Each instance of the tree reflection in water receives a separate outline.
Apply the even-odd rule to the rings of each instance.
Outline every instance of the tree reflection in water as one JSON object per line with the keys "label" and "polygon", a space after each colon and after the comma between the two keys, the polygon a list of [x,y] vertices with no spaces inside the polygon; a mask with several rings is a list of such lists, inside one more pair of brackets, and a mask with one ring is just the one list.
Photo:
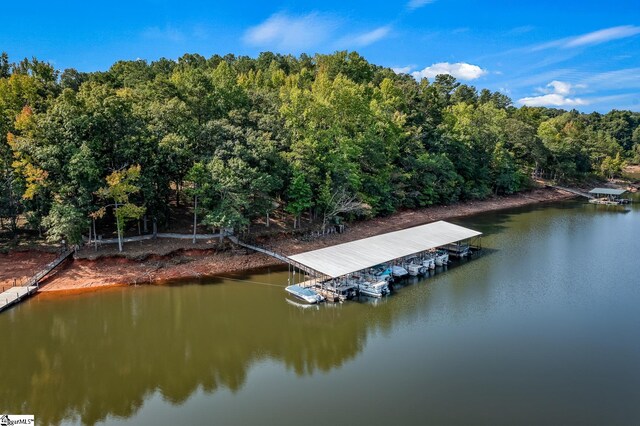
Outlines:
{"label": "tree reflection in water", "polygon": [[[115,289],[87,295],[56,297],[41,295],[0,317],[0,327],[4,349],[0,354],[3,384],[0,388],[0,398],[6,411],[37,413],[38,421],[44,424],[59,423],[63,420],[78,419],[87,424],[93,424],[110,416],[130,417],[156,389],[172,404],[181,404],[200,387],[210,394],[223,387],[235,392],[243,387],[247,372],[253,363],[266,359],[278,360],[298,375],[308,375],[338,367],[361,352],[371,331],[389,329],[392,312],[386,302],[374,306],[354,303],[322,306],[318,309],[303,309],[285,302],[283,289],[228,281],[194,285]],[[275,273],[252,278],[282,283],[287,274]],[[373,308],[377,315],[366,315]]]}

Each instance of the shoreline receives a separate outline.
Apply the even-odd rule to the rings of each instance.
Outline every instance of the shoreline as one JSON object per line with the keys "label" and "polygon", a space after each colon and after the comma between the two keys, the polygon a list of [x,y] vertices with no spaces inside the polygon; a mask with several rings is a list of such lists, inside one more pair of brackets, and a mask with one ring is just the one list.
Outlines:
{"label": "shoreline", "polygon": [[[76,259],[68,263],[41,282],[40,293],[57,294],[73,294],[89,292],[110,288],[145,284],[162,285],[172,281],[204,278],[249,271],[282,265],[283,263],[266,255],[236,248],[222,251],[203,245],[197,247],[184,246],[168,253],[150,254],[139,260],[116,256],[102,256],[95,259]],[[574,198],[573,194],[550,188],[541,188],[509,196],[496,197],[485,200],[459,203],[448,206],[438,206],[397,212],[387,217],[376,218],[350,224],[346,233],[330,235],[313,241],[303,241],[293,236],[281,235],[271,238],[267,243],[277,252],[290,255],[411,227],[439,220],[453,219],[475,214]],[[42,253],[32,251],[28,252],[15,252],[0,256],[0,284],[8,285],[16,276],[11,276],[12,266],[14,275],[29,268],[34,272],[33,265],[43,258]]]}

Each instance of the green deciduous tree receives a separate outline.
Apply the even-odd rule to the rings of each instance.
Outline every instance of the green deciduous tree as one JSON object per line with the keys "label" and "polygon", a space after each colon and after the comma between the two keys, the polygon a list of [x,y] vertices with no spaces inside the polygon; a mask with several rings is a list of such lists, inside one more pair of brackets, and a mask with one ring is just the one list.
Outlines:
{"label": "green deciduous tree", "polygon": [[195,163],[188,172],[185,179],[192,184],[191,185],[187,192],[194,198],[193,217],[193,244],[196,244],[197,226],[197,217],[199,209],[198,200],[204,197],[207,197],[211,190],[211,181],[210,176],[204,164],[200,163]]}
{"label": "green deciduous tree", "polygon": [[75,206],[69,203],[64,203],[60,200],[55,200],[51,207],[49,214],[43,219],[43,225],[48,228],[47,235],[48,240],[54,242],[64,239],[70,244],[80,244],[82,240],[82,232],[89,224],[89,218],[79,209]]}
{"label": "green deciduous tree", "polygon": [[623,160],[618,152],[615,157],[606,156],[602,162],[600,166],[600,171],[605,178],[612,180],[616,177],[620,176],[626,164],[624,160]]}
{"label": "green deciduous tree", "polygon": [[300,217],[303,212],[312,206],[312,193],[311,188],[302,172],[296,171],[294,174],[289,187],[288,196],[288,200],[286,208],[287,211],[294,216],[294,229],[300,225]]}
{"label": "green deciduous tree", "polygon": [[122,251],[122,239],[123,229],[127,220],[134,219],[138,219],[146,212],[144,207],[137,206],[130,201],[130,195],[137,193],[141,189],[135,185],[140,176],[140,166],[136,165],[123,170],[115,171],[106,177],[107,186],[100,188],[97,192],[98,197],[106,201],[113,201],[113,203],[103,206],[97,213],[97,217],[102,217],[106,212],[107,207],[113,207],[116,224],[119,251]]}
{"label": "green deciduous tree", "polygon": [[[617,176],[624,161],[640,162],[640,113],[628,111],[589,114],[544,107],[514,107],[504,94],[463,84],[448,74],[416,81],[412,76],[371,64],[356,52],[295,56],[264,52],[257,57],[186,54],[177,60],[119,61],[105,72],[83,73],[69,68],[61,74],[49,64],[33,58],[10,63],[7,54],[0,55],[0,228],[7,221],[12,229],[27,219],[32,228],[48,228],[49,237],[64,235],[75,242],[81,215],[99,219],[102,204],[118,204],[117,226],[120,235],[127,217],[136,217],[143,207],[145,233],[148,216],[165,228],[193,200],[194,239],[199,223],[218,228],[250,229],[251,223],[265,217],[268,225],[272,210],[284,205],[299,227],[302,213],[308,211],[310,221],[331,222],[333,216],[354,217],[353,211],[333,213],[340,204],[361,203],[371,208],[363,212],[372,216],[389,214],[400,208],[414,208],[519,191],[527,187],[529,176],[551,176],[565,180]],[[127,178],[135,188],[124,201],[115,202],[101,185],[116,170],[123,174],[132,163],[141,166],[137,178]]]}

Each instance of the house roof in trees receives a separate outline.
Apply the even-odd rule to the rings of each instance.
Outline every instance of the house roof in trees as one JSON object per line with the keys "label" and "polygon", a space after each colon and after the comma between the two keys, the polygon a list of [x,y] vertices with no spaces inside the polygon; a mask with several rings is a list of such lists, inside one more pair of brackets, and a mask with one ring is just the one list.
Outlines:
{"label": "house roof in trees", "polygon": [[621,195],[628,191],[620,189],[602,188],[595,188],[588,192],[592,194],[603,195]]}
{"label": "house roof in trees", "polygon": [[330,277],[337,277],[362,270],[434,248],[479,236],[483,233],[443,221],[436,222],[350,242],[290,256],[289,259]]}

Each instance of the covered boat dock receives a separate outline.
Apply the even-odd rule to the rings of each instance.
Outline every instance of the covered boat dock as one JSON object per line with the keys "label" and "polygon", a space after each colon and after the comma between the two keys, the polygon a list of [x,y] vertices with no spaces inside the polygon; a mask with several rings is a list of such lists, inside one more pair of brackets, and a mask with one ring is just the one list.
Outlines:
{"label": "covered boat dock", "polygon": [[381,264],[386,264],[434,249],[451,245],[458,245],[462,241],[468,240],[481,236],[481,232],[443,221],[436,222],[354,241],[290,256],[290,260],[316,272],[315,279],[325,279],[336,278],[368,269]]}
{"label": "covered boat dock", "polygon": [[629,200],[620,197],[628,191],[623,189],[601,188],[595,188],[588,192],[595,197],[588,202],[595,204],[616,205],[625,204],[629,202]]}

